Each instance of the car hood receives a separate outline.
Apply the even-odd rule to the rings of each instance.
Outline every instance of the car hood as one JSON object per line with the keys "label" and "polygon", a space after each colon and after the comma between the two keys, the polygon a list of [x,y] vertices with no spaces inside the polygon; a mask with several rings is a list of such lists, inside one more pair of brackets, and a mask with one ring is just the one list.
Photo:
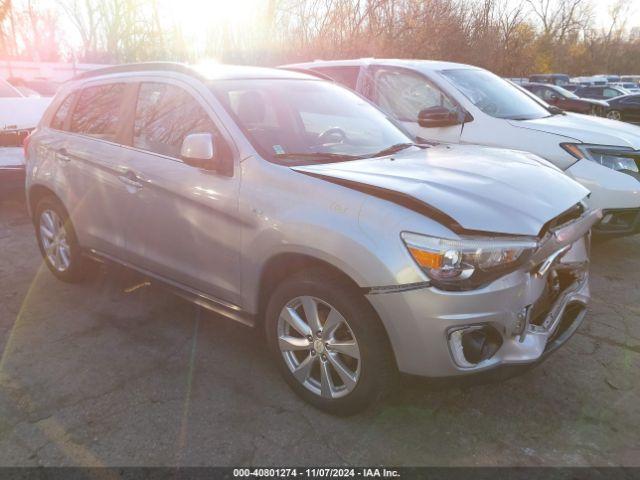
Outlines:
{"label": "car hood", "polygon": [[[314,176],[388,199],[411,199],[429,207],[429,210],[453,220],[459,226],[458,230],[520,235],[537,235],[547,222],[569,209],[590,194],[587,190],[554,167],[531,154],[509,150],[459,145],[441,145],[424,150],[407,152],[388,157],[309,166],[293,167],[296,171]],[[407,201],[397,201],[405,206]]]}
{"label": "car hood", "polygon": [[0,98],[0,130],[30,129],[36,127],[45,111],[51,102],[53,98],[27,97],[19,97],[15,98]]}
{"label": "car hood", "polygon": [[539,119],[529,120],[509,120],[510,124],[516,127],[557,135],[583,143],[603,145],[622,146],[640,149],[640,127],[621,122],[598,117],[567,113],[563,115],[556,115]]}

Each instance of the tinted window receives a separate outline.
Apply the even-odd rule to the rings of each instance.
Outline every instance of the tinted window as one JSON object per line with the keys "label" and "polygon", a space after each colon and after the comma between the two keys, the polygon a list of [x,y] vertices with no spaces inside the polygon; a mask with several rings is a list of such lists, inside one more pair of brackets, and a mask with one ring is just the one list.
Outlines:
{"label": "tinted window", "polygon": [[356,90],[357,82],[359,71],[359,67],[350,66],[348,67],[330,67],[314,68],[313,70],[317,71],[354,90]]}
{"label": "tinted window", "polygon": [[613,98],[622,94],[621,92],[615,89],[609,88],[605,88],[603,92],[603,96],[606,98]]}
{"label": "tinted window", "polygon": [[134,147],[179,159],[183,139],[188,135],[194,133],[211,133],[217,141],[221,141],[216,128],[209,116],[194,98],[182,88],[167,84],[159,83],[143,83],[140,87],[136,109],[133,140]]}
{"label": "tinted window", "polygon": [[439,106],[443,106],[451,110],[455,110],[455,106],[444,94],[421,75],[408,70],[392,69],[381,69],[375,75],[375,98],[379,106],[402,121],[417,121],[419,112],[424,109]]}
{"label": "tinted window", "polygon": [[550,101],[555,95],[555,97],[559,97],[559,96],[555,91],[550,88],[543,88],[538,96],[539,96],[546,101]]}
{"label": "tinted window", "polygon": [[65,129],[65,122],[69,113],[74,100],[76,97],[76,92],[73,92],[66,97],[60,105],[53,118],[51,122],[50,127],[54,129],[63,130]]}
{"label": "tinted window", "polygon": [[120,118],[120,113],[124,90],[125,88],[124,84],[109,84],[92,87],[89,87],[82,90],[71,119],[71,131],[88,135],[107,140],[113,141],[115,138]]}

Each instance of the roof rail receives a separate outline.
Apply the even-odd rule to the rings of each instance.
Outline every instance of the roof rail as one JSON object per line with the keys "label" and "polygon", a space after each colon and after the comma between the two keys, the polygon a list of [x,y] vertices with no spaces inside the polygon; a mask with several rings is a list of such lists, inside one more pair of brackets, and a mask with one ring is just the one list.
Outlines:
{"label": "roof rail", "polygon": [[193,69],[184,64],[175,62],[143,62],[141,63],[136,63],[124,64],[95,69],[83,72],[73,77],[71,81],[80,80],[104,75],[130,72],[153,71],[169,71],[199,77],[200,75]]}

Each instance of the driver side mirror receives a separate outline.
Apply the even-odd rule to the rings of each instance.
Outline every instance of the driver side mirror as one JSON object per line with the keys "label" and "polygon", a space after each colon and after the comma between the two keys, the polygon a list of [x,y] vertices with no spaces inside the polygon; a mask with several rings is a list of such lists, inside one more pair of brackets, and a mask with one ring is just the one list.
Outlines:
{"label": "driver side mirror", "polygon": [[421,110],[418,115],[418,122],[421,127],[428,128],[444,127],[458,125],[462,123],[459,118],[458,113],[441,106],[434,106]]}
{"label": "driver side mirror", "polygon": [[194,133],[186,136],[183,141],[180,153],[181,159],[188,165],[198,168],[210,170],[216,170],[217,166],[214,159],[215,153],[215,145],[213,137],[210,133]]}

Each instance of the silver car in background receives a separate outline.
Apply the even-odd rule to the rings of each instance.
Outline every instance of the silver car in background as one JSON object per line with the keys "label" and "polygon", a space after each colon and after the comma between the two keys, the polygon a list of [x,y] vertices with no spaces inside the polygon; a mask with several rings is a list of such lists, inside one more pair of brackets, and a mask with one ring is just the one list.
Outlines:
{"label": "silver car in background", "polygon": [[588,232],[601,213],[584,207],[588,191],[551,165],[525,153],[469,146],[419,145],[374,105],[341,86],[302,74],[278,70],[221,66],[204,71],[173,64],[143,64],[108,68],[86,74],[64,86],[27,144],[27,192],[38,241],[47,267],[62,281],[80,281],[87,271],[86,256],[116,261],[168,286],[199,305],[247,325],[265,328],[268,345],[282,374],[294,391],[314,406],[336,414],[357,412],[389,388],[397,371],[429,377],[462,376],[510,365],[536,363],[566,341],[582,322],[588,298]]}

